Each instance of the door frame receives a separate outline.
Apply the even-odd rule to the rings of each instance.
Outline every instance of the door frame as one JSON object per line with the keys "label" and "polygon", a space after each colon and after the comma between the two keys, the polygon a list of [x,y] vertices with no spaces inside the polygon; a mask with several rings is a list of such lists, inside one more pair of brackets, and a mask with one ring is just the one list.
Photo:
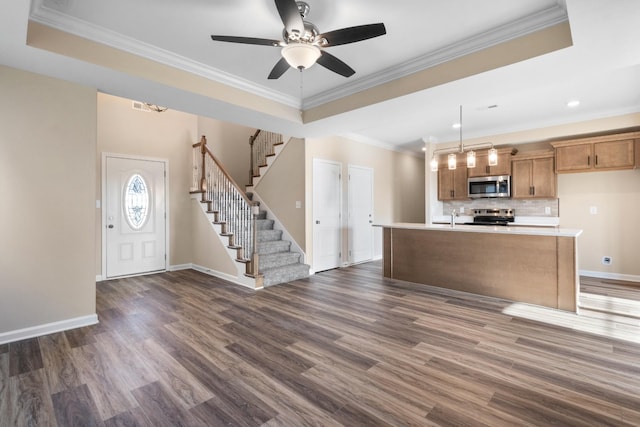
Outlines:
{"label": "door frame", "polygon": [[340,215],[338,228],[339,228],[338,236],[339,236],[338,248],[340,255],[337,268],[343,267],[345,265],[343,252],[344,238],[343,234],[344,220],[343,209],[344,205],[343,198],[343,182],[342,178],[343,172],[343,166],[342,162],[313,157],[312,162],[312,207],[311,211],[312,229],[312,255],[310,260],[313,271],[315,274],[315,269],[314,262],[317,255],[315,249],[316,245],[315,236],[315,227],[316,209],[314,197],[315,175],[315,165],[318,163],[322,163],[331,164],[339,167],[340,172],[338,201],[339,201],[339,215]]}
{"label": "door frame", "polygon": [[[100,223],[101,231],[101,276],[98,281],[107,280],[107,265],[106,230],[107,226],[106,211],[103,206],[106,199],[106,168],[107,158],[115,158],[131,160],[150,161],[163,163],[165,172],[164,182],[165,192],[164,190],[165,202],[164,206],[165,218],[165,234],[164,249],[165,257],[164,270],[167,271],[170,258],[170,223],[169,176],[169,160],[167,159],[136,155],[115,153],[101,152],[101,199],[96,201],[96,208],[100,208],[100,212],[101,219]],[[154,273],[141,273],[127,276],[119,276],[118,278],[150,274]]]}

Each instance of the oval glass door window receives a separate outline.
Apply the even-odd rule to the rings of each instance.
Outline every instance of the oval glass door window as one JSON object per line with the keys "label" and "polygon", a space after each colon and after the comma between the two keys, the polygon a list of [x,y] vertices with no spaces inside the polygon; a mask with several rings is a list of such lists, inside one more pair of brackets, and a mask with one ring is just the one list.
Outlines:
{"label": "oval glass door window", "polygon": [[124,205],[125,215],[129,224],[132,228],[137,230],[143,227],[148,217],[149,199],[150,199],[147,185],[143,177],[138,174],[134,174],[129,180],[126,187]]}

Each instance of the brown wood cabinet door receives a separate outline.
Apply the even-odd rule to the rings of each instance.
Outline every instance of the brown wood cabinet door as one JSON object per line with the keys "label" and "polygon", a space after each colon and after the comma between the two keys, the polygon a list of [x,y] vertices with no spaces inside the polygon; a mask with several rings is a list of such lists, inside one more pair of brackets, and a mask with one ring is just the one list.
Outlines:
{"label": "brown wood cabinet door", "polygon": [[536,198],[556,198],[557,194],[557,179],[554,168],[554,157],[549,157],[532,160],[532,178],[533,196]]}
{"label": "brown wood cabinet door", "polygon": [[452,196],[452,175],[450,170],[444,168],[440,164],[438,171],[438,200],[451,200]]}
{"label": "brown wood cabinet door", "polygon": [[561,172],[587,170],[591,169],[593,160],[592,159],[592,144],[581,144],[577,145],[572,145],[556,148],[556,171]]}
{"label": "brown wood cabinet door", "polygon": [[438,200],[460,200],[468,198],[467,191],[467,172],[466,164],[458,164],[456,170],[449,170],[446,164],[440,164],[438,172]]}
{"label": "brown wood cabinet door", "polygon": [[479,177],[486,176],[490,175],[490,172],[488,164],[488,157],[486,154],[476,153],[476,167],[468,169],[468,177]]}
{"label": "brown wood cabinet door", "polygon": [[476,167],[468,169],[468,177],[496,176],[497,175],[511,175],[511,153],[498,153],[498,164],[495,166],[489,166],[488,161],[488,156],[486,152],[476,154]]}
{"label": "brown wood cabinet door", "polygon": [[498,164],[495,166],[490,166],[489,168],[490,175],[511,175],[511,153],[498,153]]}
{"label": "brown wood cabinet door", "polygon": [[528,198],[532,197],[532,171],[533,167],[532,160],[519,160],[512,162],[512,198]]}
{"label": "brown wood cabinet door", "polygon": [[594,148],[595,162],[594,167],[597,169],[620,168],[630,168],[634,166],[634,140],[628,140],[615,141],[594,143]]}
{"label": "brown wood cabinet door", "polygon": [[468,187],[467,189],[468,181],[467,179],[468,175],[466,164],[458,165],[457,169],[453,171],[453,181],[454,199],[457,200],[468,199]]}

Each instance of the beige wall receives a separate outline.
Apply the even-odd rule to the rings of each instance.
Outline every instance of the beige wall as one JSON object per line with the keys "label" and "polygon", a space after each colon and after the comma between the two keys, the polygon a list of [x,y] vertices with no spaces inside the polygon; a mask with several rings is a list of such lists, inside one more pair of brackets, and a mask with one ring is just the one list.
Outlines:
{"label": "beige wall", "polygon": [[3,333],[81,318],[95,316],[95,266],[94,249],[95,185],[96,168],[94,161],[96,150],[96,93],[94,89],[0,66],[0,183],[1,207],[0,212],[0,343]]}
{"label": "beige wall", "polygon": [[198,125],[199,139],[201,135],[206,135],[208,147],[216,157],[224,166],[227,171],[240,187],[243,191],[245,186],[250,183],[250,158],[251,154],[249,142],[249,138],[255,133],[256,129],[238,125],[209,118],[198,117]]}
{"label": "beige wall", "polygon": [[[636,280],[640,279],[640,223],[637,216],[640,211],[640,169],[633,170],[564,174],[558,175],[558,187],[560,202],[560,218],[562,227],[583,229],[583,233],[578,239],[580,270],[586,271],[636,276]],[[612,256],[612,265],[602,265],[602,256]],[[592,206],[596,208],[597,214],[590,214]]]}
{"label": "beige wall", "polygon": [[[169,248],[170,256],[168,266],[190,263],[192,258],[191,238],[191,206],[190,195],[192,159],[191,145],[198,140],[198,121],[196,116],[169,109],[161,113],[140,111],[132,109],[131,100],[98,93],[97,146],[96,165],[99,172],[95,185],[95,200],[101,199],[101,159],[102,153],[114,153],[168,160],[169,180],[168,195],[169,199],[170,235]],[[96,246],[96,274],[101,275],[101,214],[97,211],[95,232]]]}
{"label": "beige wall", "polygon": [[[374,222],[379,224],[397,222],[424,222],[425,190],[424,157],[418,157],[352,141],[341,137],[328,137],[326,138],[310,138],[306,140],[306,237],[306,252],[308,261],[313,260],[313,221],[312,190],[313,186],[312,175],[314,158],[342,163],[342,175],[346,176],[349,165],[368,167],[374,169]],[[381,257],[382,253],[381,229],[374,228],[375,238],[374,257]],[[342,179],[343,202],[343,218],[347,218],[348,180]],[[347,262],[346,256],[349,245],[346,224],[343,233],[343,262]]]}
{"label": "beige wall", "polygon": [[[283,225],[295,241],[301,248],[305,248],[305,213],[306,209],[305,198],[305,143],[303,139],[292,138],[287,144],[255,188],[255,191]],[[300,202],[300,208],[296,208],[296,202]]]}
{"label": "beige wall", "polygon": [[214,228],[203,213],[199,200],[191,200],[191,219],[192,227],[191,234],[193,253],[191,262],[197,266],[236,277],[238,273],[236,262],[231,259],[228,254],[223,242],[216,234]]}

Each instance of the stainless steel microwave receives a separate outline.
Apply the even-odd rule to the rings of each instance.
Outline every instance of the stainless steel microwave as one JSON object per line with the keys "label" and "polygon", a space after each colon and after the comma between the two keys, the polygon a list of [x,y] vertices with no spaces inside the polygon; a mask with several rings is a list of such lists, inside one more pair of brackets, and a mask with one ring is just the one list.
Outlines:
{"label": "stainless steel microwave", "polygon": [[507,198],[511,197],[511,177],[508,175],[502,175],[500,176],[493,176],[468,178],[468,198]]}

